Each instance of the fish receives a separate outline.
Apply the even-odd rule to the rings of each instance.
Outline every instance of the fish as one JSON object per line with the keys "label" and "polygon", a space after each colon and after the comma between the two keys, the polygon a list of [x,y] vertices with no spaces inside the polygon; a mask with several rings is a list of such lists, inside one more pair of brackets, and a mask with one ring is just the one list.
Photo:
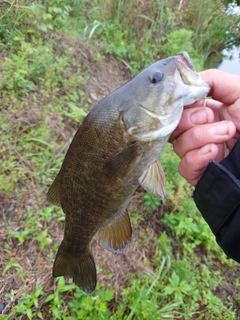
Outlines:
{"label": "fish", "polygon": [[96,268],[91,249],[91,243],[94,238],[102,248],[109,250],[114,254],[120,254],[129,246],[132,236],[132,227],[127,208],[129,200],[140,184],[146,190],[159,198],[165,198],[166,193],[164,172],[159,161],[159,157],[171,134],[177,126],[180,120],[184,106],[204,98],[210,90],[209,84],[202,79],[196,71],[187,52],[182,52],[174,56],[168,57],[154,63],[142,71],[131,80],[111,93],[97,104],[85,118],[76,133],[65,156],[60,170],[48,191],[47,199],[55,205],[60,206],[65,214],[65,221],[64,236],[55,258],[52,271],[53,277],[63,276],[72,278],[74,283],[82,290],[86,292],[91,292],[95,290],[97,279]]}

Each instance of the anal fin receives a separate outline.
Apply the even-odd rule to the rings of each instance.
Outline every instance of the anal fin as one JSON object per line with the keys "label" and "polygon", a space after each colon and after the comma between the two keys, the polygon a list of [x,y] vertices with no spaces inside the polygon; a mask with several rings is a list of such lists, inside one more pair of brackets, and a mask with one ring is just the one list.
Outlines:
{"label": "anal fin", "polygon": [[166,180],[164,172],[162,167],[159,161],[157,160],[149,166],[149,167],[142,175],[139,179],[139,182],[144,189],[152,194],[157,197],[163,199],[166,197]]}
{"label": "anal fin", "polygon": [[101,247],[110,251],[114,254],[119,254],[123,252],[127,248],[131,241],[132,229],[130,219],[128,214],[125,210],[124,212],[118,215],[112,219],[109,223],[99,230],[95,236],[96,241]]}

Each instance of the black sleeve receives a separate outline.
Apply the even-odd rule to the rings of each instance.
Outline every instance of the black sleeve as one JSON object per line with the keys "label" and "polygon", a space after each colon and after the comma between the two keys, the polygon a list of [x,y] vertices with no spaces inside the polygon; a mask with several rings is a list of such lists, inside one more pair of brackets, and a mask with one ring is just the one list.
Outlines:
{"label": "black sleeve", "polygon": [[195,189],[193,197],[196,204],[203,217],[209,225],[216,238],[216,240],[228,257],[240,262],[240,139],[239,139],[230,153],[224,160],[219,163],[211,160]]}

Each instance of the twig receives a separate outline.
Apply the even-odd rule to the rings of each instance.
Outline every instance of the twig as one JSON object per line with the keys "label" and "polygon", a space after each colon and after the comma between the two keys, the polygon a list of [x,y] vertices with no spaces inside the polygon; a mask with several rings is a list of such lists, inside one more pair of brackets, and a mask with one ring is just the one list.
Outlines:
{"label": "twig", "polygon": [[[8,4],[10,6],[6,13],[1,16],[0,19],[0,20],[4,18],[11,10],[15,2],[18,3],[18,0],[13,0],[13,2],[11,3],[5,0],[4,0],[1,2]],[[14,6],[19,7],[17,5]]]}

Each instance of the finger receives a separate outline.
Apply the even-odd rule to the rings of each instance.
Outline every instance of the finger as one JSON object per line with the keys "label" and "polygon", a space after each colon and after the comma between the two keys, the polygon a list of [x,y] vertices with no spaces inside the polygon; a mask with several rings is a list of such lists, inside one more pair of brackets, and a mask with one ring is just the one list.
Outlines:
{"label": "finger", "polygon": [[229,106],[223,106],[225,107],[221,108],[221,118],[226,120],[230,120],[234,122],[239,131],[240,127],[240,124],[239,126],[240,120],[240,90],[239,93],[239,98],[236,102]]}
{"label": "finger", "polygon": [[188,182],[194,186],[196,185],[199,179],[203,173],[210,160],[214,159],[217,160],[218,155],[221,151],[219,150],[219,146],[215,144],[207,144],[200,149],[191,151],[186,154],[182,159],[180,163],[178,168],[179,172]]}
{"label": "finger", "polygon": [[171,142],[184,132],[196,125],[202,124],[209,123],[213,122],[214,118],[214,114],[212,110],[209,108],[203,107],[199,107],[189,108],[187,107],[183,112],[180,122],[178,126],[175,130],[170,137],[169,141]]}
{"label": "finger", "polygon": [[224,104],[218,101],[211,99],[206,99],[205,105],[206,107],[211,109],[213,111],[214,115],[214,122],[222,120],[224,120],[224,119],[221,115],[221,111],[225,106]]}
{"label": "finger", "polygon": [[196,126],[191,128],[182,134],[176,139],[173,142],[173,148],[180,158],[183,158],[186,153],[192,150],[198,149],[210,143],[214,143],[217,144],[225,142],[233,137],[236,131],[235,125],[230,121],[221,121],[221,122],[206,124]]}
{"label": "finger", "polygon": [[206,99],[200,99],[202,100],[198,100],[193,103],[189,105],[184,106],[184,109],[189,108],[201,107],[205,107],[206,105]]}
{"label": "finger", "polygon": [[227,105],[231,105],[232,104],[239,98],[240,84],[240,76],[215,69],[208,69],[210,70],[206,70],[199,73],[201,77],[209,83],[211,87],[211,89],[208,95],[208,96],[212,96],[212,98],[221,102]]}
{"label": "finger", "polygon": [[214,115],[214,121],[216,122],[222,120],[228,120],[233,122],[236,126],[238,131],[240,130],[240,96],[239,94],[239,99],[234,102],[234,103],[230,105],[226,105],[215,100],[211,99],[206,99],[206,107],[210,108],[213,111]]}

